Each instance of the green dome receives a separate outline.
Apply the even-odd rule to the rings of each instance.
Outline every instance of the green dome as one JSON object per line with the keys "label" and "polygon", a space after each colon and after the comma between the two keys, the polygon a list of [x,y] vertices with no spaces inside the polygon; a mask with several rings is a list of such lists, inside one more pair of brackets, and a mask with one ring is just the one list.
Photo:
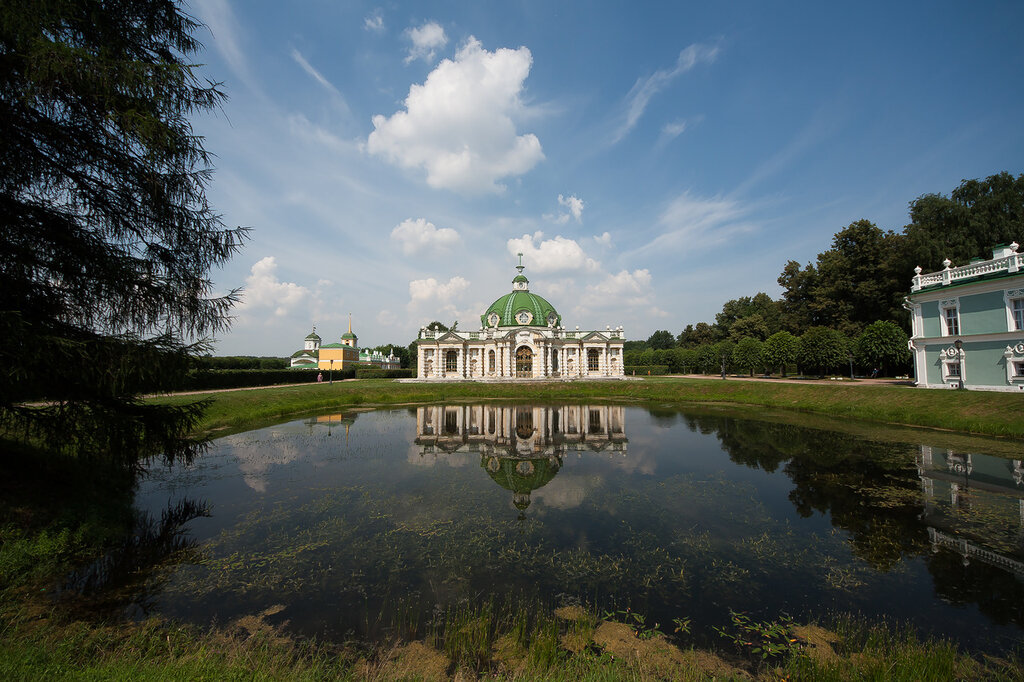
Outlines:
{"label": "green dome", "polygon": [[522,511],[530,504],[530,493],[542,487],[552,480],[561,468],[561,458],[552,456],[544,458],[524,459],[483,455],[481,459],[481,464],[493,481],[503,488],[512,492],[515,506]]}
{"label": "green dome", "polygon": [[357,338],[355,334],[351,332],[346,332],[341,335],[342,340],[343,339],[355,339]]}
{"label": "green dome", "polygon": [[[492,303],[481,317],[482,327],[501,327],[534,326],[541,327],[556,326],[561,323],[561,317],[550,303],[542,297],[530,292],[528,288],[528,279],[520,273],[513,280],[513,291],[503,296]],[[529,313],[525,318],[519,319],[522,312]]]}

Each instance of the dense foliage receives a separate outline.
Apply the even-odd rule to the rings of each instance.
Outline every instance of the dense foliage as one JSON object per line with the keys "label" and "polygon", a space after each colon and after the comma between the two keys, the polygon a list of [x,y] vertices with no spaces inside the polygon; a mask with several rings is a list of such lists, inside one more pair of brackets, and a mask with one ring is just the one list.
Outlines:
{"label": "dense foliage", "polygon": [[[783,293],[777,301],[763,292],[726,301],[712,323],[687,324],[671,344],[665,342],[672,332],[657,329],[647,340],[625,343],[626,365],[667,364],[674,371],[720,373],[723,355],[727,355],[725,371],[767,368],[784,374],[795,363],[801,372],[819,374],[844,370],[853,351],[856,370],[866,374],[876,369],[889,376],[910,372],[910,355],[907,349],[908,314],[902,306],[916,265],[926,272],[941,271],[944,258],[961,265],[973,258],[990,259],[994,246],[1024,239],[1024,176],[1002,172],[980,180],[965,180],[948,196],[928,193],[910,202],[910,223],[901,231],[883,230],[868,220],[857,220],[834,234],[830,248],[805,265],[790,259],[777,279]],[[760,358],[754,358],[753,341],[763,342]],[[798,354],[801,338],[813,330],[812,337]],[[735,352],[725,343],[742,344],[743,350]]]}
{"label": "dense foliage", "polygon": [[[234,255],[245,237],[245,229],[226,229],[205,198],[211,160],[190,122],[193,116],[216,108],[224,96],[217,85],[200,79],[189,57],[201,47],[192,35],[198,26],[171,0],[11,0],[0,5],[0,326],[4,342],[0,350],[0,428],[53,450],[132,461],[143,451],[188,452],[183,437],[198,414],[198,404],[169,409],[137,401],[138,393],[179,387],[199,346],[189,342],[225,329],[236,292],[214,297],[208,272]],[[45,407],[24,406],[23,401],[47,399]]]}

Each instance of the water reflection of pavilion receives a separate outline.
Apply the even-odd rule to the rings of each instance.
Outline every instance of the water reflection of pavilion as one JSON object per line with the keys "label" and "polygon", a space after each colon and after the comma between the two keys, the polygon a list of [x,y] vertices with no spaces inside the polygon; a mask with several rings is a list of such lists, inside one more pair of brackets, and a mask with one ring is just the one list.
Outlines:
{"label": "water reflection of pavilion", "polygon": [[[1009,460],[991,456],[962,453],[921,445],[917,461],[924,506],[921,517],[928,525],[929,538],[935,553],[944,547],[962,555],[964,565],[975,559],[1013,573],[1020,579],[1024,579],[1024,460]],[[1001,550],[993,550],[993,537]]]}
{"label": "water reflection of pavilion", "polygon": [[560,454],[568,450],[608,450],[625,452],[627,442],[624,425],[624,408],[617,406],[595,406],[579,405],[545,406],[449,405],[417,408],[417,437],[415,442],[423,447],[423,454],[439,450],[446,452],[476,452],[516,457],[546,454]]}
{"label": "water reflection of pavilion", "polygon": [[415,443],[420,446],[420,454],[479,455],[481,466],[495,483],[513,493],[513,503],[520,511],[529,506],[531,493],[550,482],[562,467],[565,452],[604,451],[625,454],[627,447],[624,424],[624,408],[617,406],[599,406],[577,405],[548,406],[450,405],[417,407],[417,435]]}

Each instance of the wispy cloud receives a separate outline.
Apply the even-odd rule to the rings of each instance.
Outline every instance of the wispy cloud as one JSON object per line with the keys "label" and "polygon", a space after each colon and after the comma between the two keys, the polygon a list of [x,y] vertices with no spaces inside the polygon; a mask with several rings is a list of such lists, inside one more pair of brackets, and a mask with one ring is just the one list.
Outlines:
{"label": "wispy cloud", "polygon": [[240,29],[230,4],[228,0],[206,0],[196,5],[196,10],[200,18],[213,34],[215,47],[225,60],[235,76],[251,90],[259,93],[258,85],[252,74],[248,60],[241,47],[239,35]]}
{"label": "wispy cloud", "polygon": [[651,99],[658,93],[666,88],[679,76],[691,70],[700,63],[712,63],[719,53],[719,47],[693,44],[681,51],[673,68],[660,70],[650,76],[638,80],[628,94],[624,121],[612,138],[612,144],[619,142],[632,130],[643,115]]}
{"label": "wispy cloud", "polygon": [[382,14],[382,10],[378,8],[364,18],[364,30],[376,33],[383,33],[385,30],[385,26]]}
{"label": "wispy cloud", "polygon": [[657,253],[693,253],[720,245],[740,235],[752,233],[758,226],[747,218],[751,210],[749,206],[744,205],[733,199],[723,197],[707,198],[697,197],[685,192],[669,202],[658,218],[657,224],[661,231],[659,235],[651,241],[630,252],[627,256],[646,255]]}
{"label": "wispy cloud", "polygon": [[304,71],[311,76],[327,90],[332,93],[340,97],[340,93],[318,70],[313,67],[297,49],[293,48],[291,52],[291,56],[295,62],[299,64]]}

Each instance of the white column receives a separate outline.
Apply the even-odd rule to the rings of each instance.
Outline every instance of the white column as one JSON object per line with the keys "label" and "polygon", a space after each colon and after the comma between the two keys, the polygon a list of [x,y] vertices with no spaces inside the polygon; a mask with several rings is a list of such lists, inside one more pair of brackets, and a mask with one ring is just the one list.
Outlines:
{"label": "white column", "polygon": [[465,348],[460,346],[457,350],[457,358],[456,369],[457,375],[462,379],[465,375]]}
{"label": "white column", "polygon": [[440,346],[435,348],[434,368],[435,378],[441,378],[441,373],[444,360],[442,351]]}
{"label": "white column", "polygon": [[552,373],[552,369],[551,354],[552,349],[547,345],[543,346],[544,350],[545,362],[545,377],[550,377]]}

